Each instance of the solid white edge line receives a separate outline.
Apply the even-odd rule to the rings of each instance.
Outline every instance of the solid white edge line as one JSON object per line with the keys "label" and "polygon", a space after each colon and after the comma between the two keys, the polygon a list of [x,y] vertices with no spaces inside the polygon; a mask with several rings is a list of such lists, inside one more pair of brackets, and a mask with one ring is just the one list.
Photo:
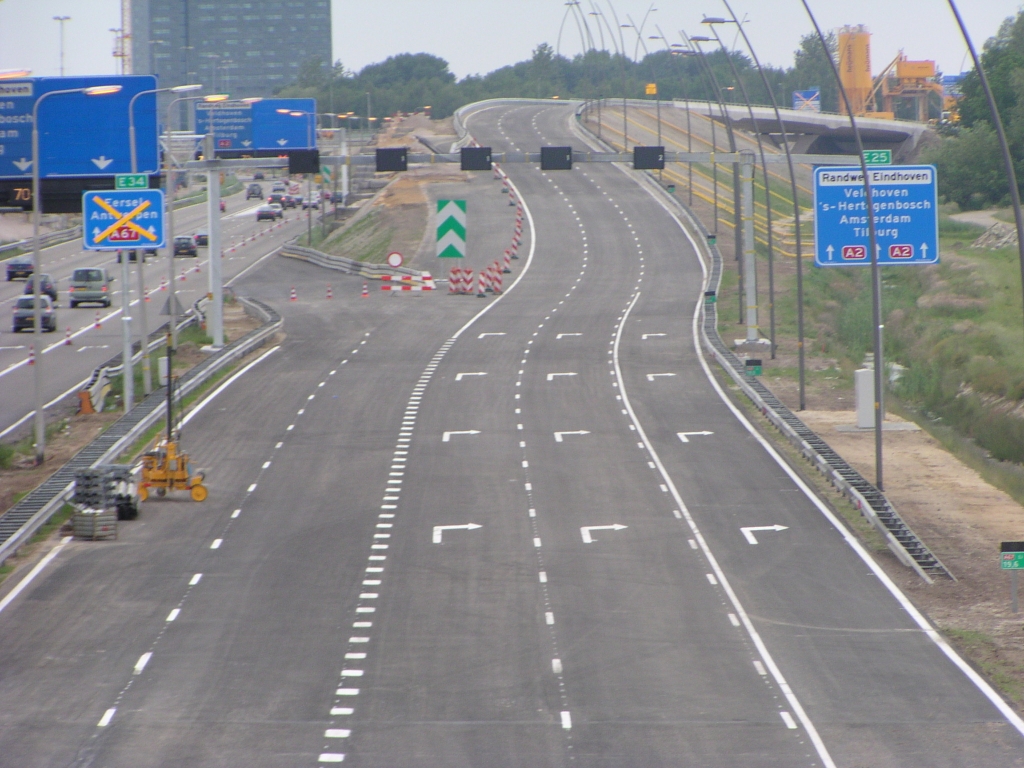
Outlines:
{"label": "solid white edge line", "polygon": [[622,332],[630,314],[642,294],[637,291],[625,312],[616,332],[613,357],[616,377],[622,397],[622,402],[629,413],[630,418],[637,428],[637,432],[683,514],[695,538],[698,542],[721,587],[726,593],[755,647],[802,724],[824,765],[828,768],[837,768],[810,718],[806,714],[796,696],[792,691],[744,609],[723,571],[697,527],[689,511],[656,451],[648,438],[633,409],[622,376],[619,358],[619,350]]}
{"label": "solid white edge line", "polygon": [[58,545],[47,554],[0,602],[0,612],[2,612],[38,575],[63,549],[74,538],[71,536],[65,536]]}
{"label": "solid white edge line", "polygon": [[[522,205],[525,214],[529,222],[530,234],[530,247],[528,256],[521,272],[505,291],[499,296],[490,301],[484,308],[475,315],[449,338],[453,340],[457,339],[479,319],[487,313],[515,288],[527,273],[532,264],[536,248],[537,235],[531,211],[526,201],[510,178],[506,176],[505,179]],[[466,116],[464,123],[467,127],[470,118],[488,109],[503,105],[494,105],[485,109],[477,110]]]}
{"label": "solid white edge line", "polygon": [[[44,411],[80,389],[91,380],[91,376],[74,385],[66,391],[43,406]],[[0,432],[0,439],[1,439],[23,424],[36,414],[34,409],[23,417]]]}
{"label": "solid white edge line", "polygon": [[273,347],[256,359],[249,363],[230,377],[205,398],[196,405],[181,421],[181,426],[184,426],[208,404],[236,380],[270,355],[280,349],[280,345]]}
{"label": "solid white edge line", "polygon": [[[1024,721],[991,685],[966,662],[913,604],[857,539],[753,425],[730,399],[721,387],[707,362],[700,344],[698,325],[701,304],[699,300],[695,307],[692,325],[693,339],[696,351],[706,376],[721,399],[744,427],[842,536],[846,542],[869,568],[912,619],[942,652],[979,690],[1022,736],[1024,736]],[[645,190],[667,211],[687,237],[698,256],[707,280],[707,272],[703,257],[697,243],[676,215],[650,191]]]}

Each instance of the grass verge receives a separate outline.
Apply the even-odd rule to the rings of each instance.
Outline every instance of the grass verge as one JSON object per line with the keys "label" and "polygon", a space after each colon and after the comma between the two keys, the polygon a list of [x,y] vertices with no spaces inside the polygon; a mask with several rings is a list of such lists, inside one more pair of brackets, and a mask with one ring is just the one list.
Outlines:
{"label": "grass verge", "polygon": [[1001,693],[1019,706],[1024,705],[1024,665],[1012,662],[1002,657],[998,645],[992,637],[981,631],[945,627],[940,629],[956,649],[975,664]]}

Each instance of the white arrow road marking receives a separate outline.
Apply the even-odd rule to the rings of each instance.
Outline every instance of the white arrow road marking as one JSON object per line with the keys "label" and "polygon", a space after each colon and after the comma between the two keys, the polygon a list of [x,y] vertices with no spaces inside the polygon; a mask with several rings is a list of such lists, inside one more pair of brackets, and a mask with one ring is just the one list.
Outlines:
{"label": "white arrow road marking", "polygon": [[480,430],[464,430],[460,431],[447,431],[443,433],[442,442],[449,442],[452,435],[473,435],[480,434]]}
{"label": "white arrow road marking", "polygon": [[556,340],[560,340],[564,337],[575,337],[582,336],[582,333],[560,333],[556,335]]}
{"label": "white arrow road marking", "polygon": [[668,335],[665,333],[646,333],[641,335],[642,341],[652,337],[664,337]]}
{"label": "white arrow road marking", "polygon": [[472,530],[482,528],[482,525],[471,523],[466,524],[434,526],[432,538],[433,543],[438,544],[442,543],[443,532],[447,530]]}
{"label": "white arrow road marking", "polygon": [[690,443],[688,436],[706,436],[714,434],[713,432],[709,431],[702,431],[698,432],[680,432],[676,434],[683,443]]}
{"label": "white arrow road marking", "polygon": [[470,376],[485,376],[488,374],[485,372],[461,372],[456,375],[455,380],[456,382],[461,381],[463,377]]}
{"label": "white arrow road marking", "polygon": [[591,433],[585,430],[579,430],[577,431],[570,431],[554,432],[554,435],[556,442],[563,442],[563,435],[586,435]]}
{"label": "white arrow road marking", "polygon": [[656,373],[654,374],[647,374],[646,377],[649,382],[654,382],[656,377],[673,377],[677,375],[674,373]]}
{"label": "white arrow road marking", "polygon": [[575,372],[558,372],[554,373],[547,373],[547,381],[553,381],[555,376],[564,377],[570,377],[579,375]]}
{"label": "white arrow road marking", "polygon": [[507,334],[504,332],[486,332],[478,334],[478,340],[488,336],[503,336]]}
{"label": "white arrow road marking", "polygon": [[106,158],[105,155],[101,155],[99,158],[95,158],[91,159],[94,164],[101,170],[103,170],[113,162],[113,158]]}
{"label": "white arrow road marking", "polygon": [[758,541],[752,533],[756,531],[780,531],[787,530],[788,526],[777,525],[767,526],[741,527],[741,531],[750,545],[757,545]]}
{"label": "white arrow road marking", "polygon": [[593,543],[594,540],[591,535],[591,531],[602,530],[608,530],[619,531],[627,528],[628,526],[616,523],[617,524],[598,526],[589,526],[581,527],[581,535],[584,543]]}

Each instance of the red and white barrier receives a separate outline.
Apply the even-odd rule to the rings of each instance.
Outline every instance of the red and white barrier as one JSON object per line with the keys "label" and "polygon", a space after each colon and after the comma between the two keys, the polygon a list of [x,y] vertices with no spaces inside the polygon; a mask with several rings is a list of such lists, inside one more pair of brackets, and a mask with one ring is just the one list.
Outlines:
{"label": "red and white barrier", "polygon": [[503,257],[504,262],[502,272],[505,274],[511,274],[511,267],[510,263],[511,255],[509,250],[506,250]]}
{"label": "red and white barrier", "polygon": [[330,301],[333,297],[332,287],[329,283],[327,286],[327,294],[326,298]]}
{"label": "red and white barrier", "polygon": [[477,291],[476,296],[486,298],[486,293],[487,283],[485,275],[485,270],[481,270],[477,282]]}
{"label": "red and white barrier", "polygon": [[101,328],[100,312],[97,309],[95,317],[94,328],[98,329]]}
{"label": "red and white barrier", "polygon": [[34,346],[29,344],[29,348],[28,365],[32,367],[35,363]]}
{"label": "red and white barrier", "polygon": [[294,302],[297,301],[297,293],[295,287],[291,287],[290,296],[290,301]]}
{"label": "red and white barrier", "polygon": [[361,296],[362,298],[366,298],[369,296],[368,285],[367,283],[364,283],[362,290]]}
{"label": "red and white barrier", "polygon": [[66,333],[65,340],[64,344],[67,346],[71,346],[72,344],[71,334],[71,330],[70,326],[66,328]]}

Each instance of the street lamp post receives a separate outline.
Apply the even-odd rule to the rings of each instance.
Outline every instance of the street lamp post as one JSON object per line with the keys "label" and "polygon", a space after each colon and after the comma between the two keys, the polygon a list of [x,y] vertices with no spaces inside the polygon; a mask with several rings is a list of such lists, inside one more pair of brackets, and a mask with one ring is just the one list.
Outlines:
{"label": "street lamp post", "polygon": [[59,22],[60,31],[59,35],[60,57],[60,75],[62,78],[65,74],[64,59],[64,31],[65,23],[72,18],[69,16],[54,16],[53,20]]}
{"label": "street lamp post", "polygon": [[34,103],[32,113],[32,139],[33,267],[33,355],[37,349],[39,353],[34,365],[34,393],[35,463],[39,465],[43,464],[45,453],[45,417],[42,390],[42,367],[41,286],[42,263],[40,231],[42,208],[38,114],[40,105],[47,99],[54,96],[81,93],[92,96],[107,95],[119,92],[123,87],[119,85],[108,85],[50,91],[39,96]]}
{"label": "street lamp post", "polygon": [[[139,311],[144,394],[148,396],[152,391],[152,379],[151,362],[148,350],[148,321],[145,303],[145,285],[144,270],[145,258],[144,251],[137,258],[139,297]],[[134,114],[135,102],[140,96],[165,92],[171,92],[176,93],[194,91],[202,88],[201,84],[191,84],[166,88],[145,90],[134,95],[129,103],[129,135],[132,173],[138,173],[137,147]],[[127,291],[127,282],[123,288]]]}
{"label": "street lamp post", "polygon": [[[300,117],[305,116],[307,119],[307,147],[315,147],[313,140],[312,121],[315,120],[316,113],[300,110],[278,109],[277,112],[295,117]],[[307,182],[307,190],[305,202],[305,206],[307,210],[307,247],[312,247],[312,225],[311,221],[312,211],[311,186],[311,174],[305,174]]]}

